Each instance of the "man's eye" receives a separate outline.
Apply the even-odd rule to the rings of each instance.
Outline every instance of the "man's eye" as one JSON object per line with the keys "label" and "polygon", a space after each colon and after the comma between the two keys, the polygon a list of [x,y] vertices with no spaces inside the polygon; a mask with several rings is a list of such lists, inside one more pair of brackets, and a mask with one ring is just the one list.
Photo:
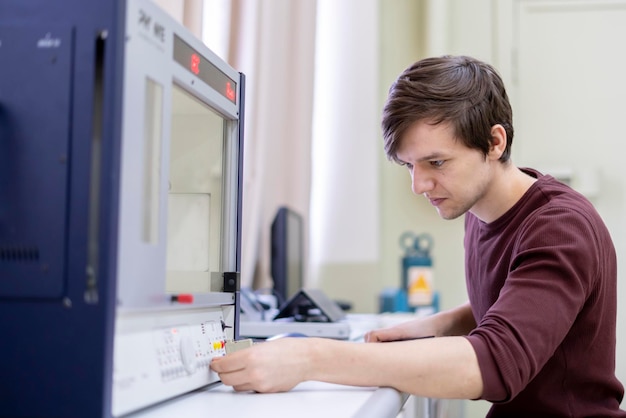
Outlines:
{"label": "man's eye", "polygon": [[433,160],[435,161],[430,161],[430,164],[435,167],[439,168],[440,167],[444,164],[445,161],[443,160]]}
{"label": "man's eye", "polygon": [[409,163],[405,163],[403,164],[407,169],[412,170],[413,168],[413,164]]}

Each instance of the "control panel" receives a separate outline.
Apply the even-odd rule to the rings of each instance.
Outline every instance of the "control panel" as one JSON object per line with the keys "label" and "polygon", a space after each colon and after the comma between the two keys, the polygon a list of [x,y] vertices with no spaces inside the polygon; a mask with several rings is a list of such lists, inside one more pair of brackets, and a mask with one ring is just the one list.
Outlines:
{"label": "control panel", "polygon": [[226,342],[232,339],[231,328],[228,324],[232,322],[223,307],[212,307],[175,312],[169,311],[131,312],[119,314],[124,317],[119,321],[114,347],[113,396],[113,415],[118,416],[152,404],[166,397],[186,392],[218,381],[218,377],[209,367],[211,360],[226,353]]}

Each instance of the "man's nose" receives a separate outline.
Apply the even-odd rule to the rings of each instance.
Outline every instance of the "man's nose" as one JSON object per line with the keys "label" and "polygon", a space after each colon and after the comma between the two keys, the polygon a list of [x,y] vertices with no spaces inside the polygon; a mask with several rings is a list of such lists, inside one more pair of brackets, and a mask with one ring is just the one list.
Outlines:
{"label": "man's nose", "polygon": [[434,182],[431,177],[422,171],[414,167],[411,172],[412,184],[412,190],[414,194],[419,195],[432,190],[434,186]]}

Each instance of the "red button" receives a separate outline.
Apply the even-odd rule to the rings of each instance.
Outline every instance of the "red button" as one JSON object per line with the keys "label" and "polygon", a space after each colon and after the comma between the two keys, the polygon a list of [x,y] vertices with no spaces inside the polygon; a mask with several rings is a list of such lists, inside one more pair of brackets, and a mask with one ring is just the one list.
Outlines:
{"label": "red button", "polygon": [[178,294],[180,295],[176,295],[172,296],[172,301],[184,304],[189,304],[193,303],[193,299],[194,299],[192,294]]}

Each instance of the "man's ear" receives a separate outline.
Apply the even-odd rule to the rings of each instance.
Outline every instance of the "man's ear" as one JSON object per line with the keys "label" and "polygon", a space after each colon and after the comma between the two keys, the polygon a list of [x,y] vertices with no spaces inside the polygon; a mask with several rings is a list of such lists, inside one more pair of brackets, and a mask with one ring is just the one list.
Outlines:
{"label": "man's ear", "polygon": [[507,144],[507,136],[505,128],[501,124],[497,124],[492,126],[491,131],[491,146],[489,152],[488,157],[496,160],[500,158],[504,152],[506,148]]}

